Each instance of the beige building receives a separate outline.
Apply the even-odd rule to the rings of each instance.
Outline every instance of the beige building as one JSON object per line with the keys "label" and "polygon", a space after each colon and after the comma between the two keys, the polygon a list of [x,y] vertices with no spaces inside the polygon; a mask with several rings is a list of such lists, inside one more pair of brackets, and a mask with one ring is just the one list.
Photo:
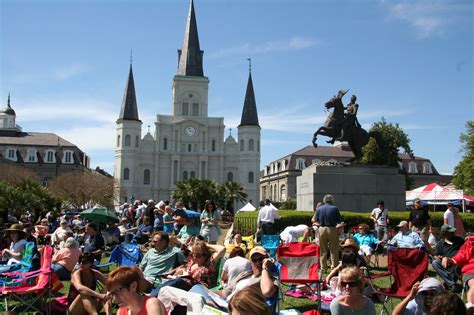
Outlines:
{"label": "beige building", "polygon": [[260,152],[260,131],[251,73],[249,75],[241,119],[236,139],[230,135],[225,138],[224,117],[210,117],[208,111],[208,99],[209,79],[204,75],[203,62],[203,52],[200,47],[193,1],[191,0],[182,49],[178,50],[178,73],[173,77],[172,92],[172,115],[157,114],[154,136],[149,132],[142,137],[142,123],[139,116],[132,69],[131,65],[119,117],[116,123],[116,143],[114,176],[117,180],[124,194],[116,197],[116,201],[121,203],[130,199],[146,199],[162,200],[169,199],[175,184],[179,181],[191,178],[212,179],[219,183],[234,181],[243,185],[250,201],[257,205],[259,194]]}
{"label": "beige building", "polygon": [[[289,199],[296,199],[297,192],[296,177],[301,175],[302,170],[314,163],[325,162],[343,162],[353,157],[353,154],[348,146],[339,144],[334,146],[319,146],[315,148],[312,146],[307,146],[293,153],[283,157],[268,164],[260,173],[260,200],[267,198],[276,201],[285,201]],[[451,181],[454,176],[448,175],[440,175],[429,159],[418,157],[411,158],[406,154],[400,153],[401,162],[399,162],[400,168],[405,170],[414,181],[414,187],[418,187],[432,182],[447,183]]]}

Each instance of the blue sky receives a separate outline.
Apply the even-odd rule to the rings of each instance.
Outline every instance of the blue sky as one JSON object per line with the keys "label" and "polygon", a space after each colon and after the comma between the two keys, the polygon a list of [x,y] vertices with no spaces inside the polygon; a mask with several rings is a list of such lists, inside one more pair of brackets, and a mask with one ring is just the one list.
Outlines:
{"label": "blue sky", "polygon": [[[473,0],[392,1],[384,0],[322,1],[296,0],[195,0],[195,6],[201,47],[204,51],[204,73],[210,78],[209,99],[209,116],[225,117],[226,127],[235,131],[240,119],[248,75],[247,57],[252,57],[252,73],[262,134],[261,166],[310,144],[313,132],[325,121],[324,103],[341,88],[350,88],[358,97],[360,122],[367,128],[383,116],[390,122],[397,123],[408,133],[415,155],[430,158],[440,172],[451,173],[459,160],[459,135],[464,129],[465,122],[474,117],[473,94]],[[91,167],[99,166],[113,172],[115,128],[128,72],[130,52],[133,48],[133,64],[139,114],[143,122],[143,136],[150,124],[152,133],[156,114],[171,114],[171,83],[177,67],[177,49],[181,47],[189,0],[162,0],[36,1],[0,0],[1,22],[0,40],[1,48],[0,104],[5,104],[10,90],[12,107],[17,111],[17,122],[26,131],[53,132],[76,144],[92,158]],[[322,136],[317,143],[323,145],[327,139]]]}

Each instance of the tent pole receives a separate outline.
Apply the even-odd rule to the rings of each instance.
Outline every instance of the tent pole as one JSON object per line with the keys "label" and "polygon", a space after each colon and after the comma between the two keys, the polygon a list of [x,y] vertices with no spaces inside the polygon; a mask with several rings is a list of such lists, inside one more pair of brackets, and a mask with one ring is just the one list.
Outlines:
{"label": "tent pole", "polygon": [[465,205],[464,194],[462,190],[462,200],[461,198],[462,202],[462,208],[464,214],[465,212]]}

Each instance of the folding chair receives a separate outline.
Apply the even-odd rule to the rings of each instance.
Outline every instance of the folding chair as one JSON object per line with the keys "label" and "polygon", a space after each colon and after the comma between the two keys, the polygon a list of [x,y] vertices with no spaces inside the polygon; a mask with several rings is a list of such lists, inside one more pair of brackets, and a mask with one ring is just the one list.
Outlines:
{"label": "folding chair", "polygon": [[[35,244],[34,242],[26,242],[21,262],[19,263],[1,266],[0,269],[0,273],[9,272],[27,272],[31,271],[33,265],[33,261]],[[0,286],[2,282],[0,278]]]}
{"label": "folding chair", "polygon": [[[62,284],[58,279],[55,273],[51,270],[52,248],[49,244],[42,249],[41,256],[41,267],[39,270],[25,273],[14,272],[6,274],[11,277],[11,282],[17,285],[9,286],[4,285],[0,289],[0,294],[4,296],[6,311],[13,311],[17,308],[22,308],[22,313],[30,310],[48,314],[52,313],[48,301],[51,298],[52,294],[57,292],[62,288]],[[19,302],[9,310],[9,303],[14,300]],[[39,306],[35,303],[40,302]]]}
{"label": "folding chair", "polygon": [[[321,282],[319,278],[319,247],[317,244],[305,242],[295,242],[281,245],[277,249],[277,258],[280,270],[279,275],[281,283],[302,284],[308,287],[313,294],[317,294],[318,308],[321,309]],[[311,286],[315,284],[315,288]]]}
{"label": "folding chair", "polygon": [[211,288],[211,290],[219,290],[223,289],[223,286],[221,285],[222,275],[224,260],[225,259],[220,258],[218,263],[217,266],[218,270],[216,285],[215,287]]}
{"label": "folding chair", "polygon": [[278,235],[262,235],[262,237],[261,244],[269,254],[271,258],[275,258],[278,246],[280,246],[280,236]]}
{"label": "folding chair", "polygon": [[143,256],[139,245],[135,244],[128,244],[122,243],[114,248],[109,258],[109,262],[104,264],[99,264],[95,266],[100,269],[107,268],[107,271],[110,270],[109,267],[116,264],[120,266],[137,266],[141,260]]}
{"label": "folding chair", "polygon": [[392,304],[391,298],[404,298],[410,293],[411,289],[416,282],[422,280],[427,272],[428,264],[428,255],[426,252],[413,248],[396,248],[388,251],[388,272],[377,274],[368,274],[368,277],[371,282],[374,279],[390,276],[392,283],[390,287],[376,291],[376,293],[381,299],[383,303],[383,307],[380,314],[381,314],[385,311],[389,314],[391,314]]}

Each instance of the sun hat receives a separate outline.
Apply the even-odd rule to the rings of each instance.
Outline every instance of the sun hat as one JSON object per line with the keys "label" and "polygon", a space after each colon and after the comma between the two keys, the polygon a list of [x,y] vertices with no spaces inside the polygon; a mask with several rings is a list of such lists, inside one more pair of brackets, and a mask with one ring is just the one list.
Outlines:
{"label": "sun hat", "polygon": [[344,248],[347,247],[352,247],[357,250],[359,250],[359,245],[352,239],[346,239],[342,245],[340,246]]}
{"label": "sun hat", "polygon": [[341,222],[337,224],[336,227],[337,228],[345,227],[347,225],[343,222]]}
{"label": "sun hat", "polygon": [[22,225],[18,224],[12,224],[10,227],[10,228],[4,230],[5,235],[9,235],[12,232],[20,232],[24,234],[26,234],[27,233],[23,230]]}
{"label": "sun hat", "polygon": [[256,246],[251,250],[249,254],[249,258],[252,258],[253,255],[258,253],[259,254],[266,256],[269,256],[268,252],[261,246]]}

